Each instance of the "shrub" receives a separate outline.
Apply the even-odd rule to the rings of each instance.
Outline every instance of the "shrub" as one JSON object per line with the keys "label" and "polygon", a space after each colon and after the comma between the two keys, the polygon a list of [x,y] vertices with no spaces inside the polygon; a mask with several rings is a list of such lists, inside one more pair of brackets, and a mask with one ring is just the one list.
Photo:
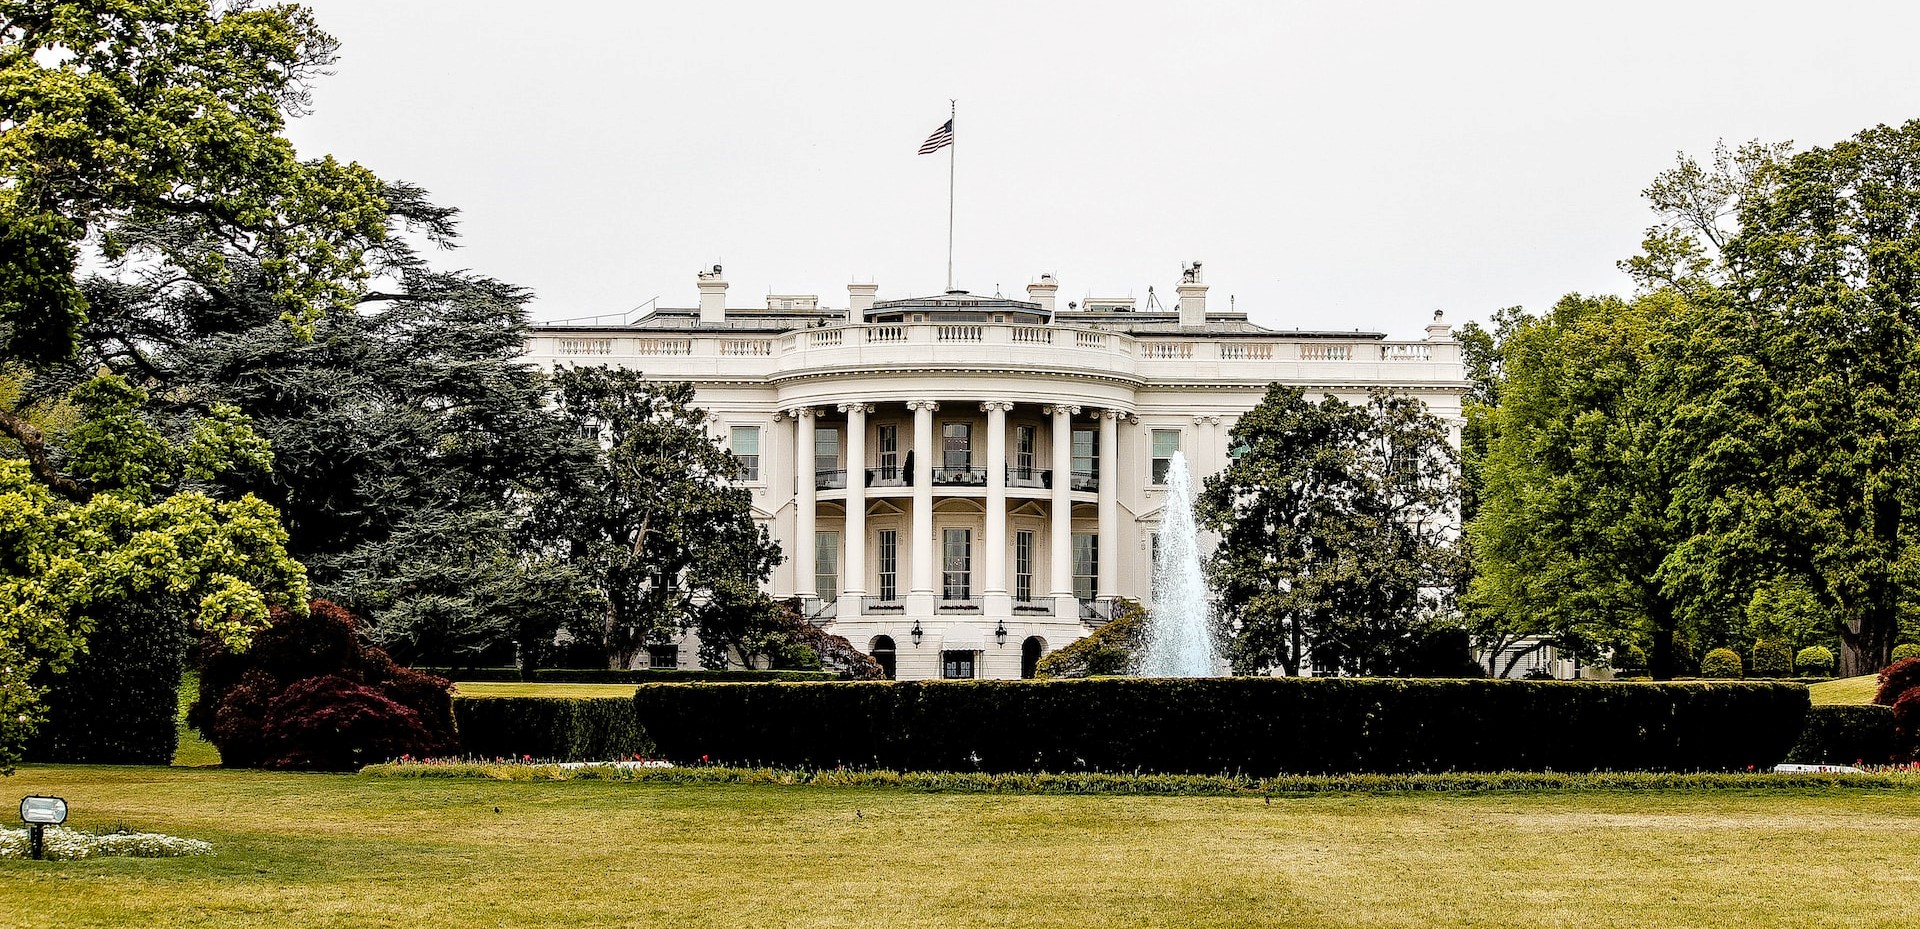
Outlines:
{"label": "shrub", "polygon": [[1910,754],[1920,745],[1920,687],[1909,688],[1898,696],[1891,707],[1897,759]]}
{"label": "shrub", "polygon": [[1757,640],[1752,649],[1752,666],[1753,676],[1763,678],[1787,678],[1793,676],[1794,668],[1794,655],[1792,649],[1784,640]]}
{"label": "shrub", "polygon": [[1779,763],[1799,733],[1809,700],[1804,686],[1784,683],[1642,684],[1484,680],[1237,678],[1187,680],[1109,678],[1089,680],[778,684],[642,685],[634,696],[638,721],[667,759],[816,768],[846,766],[933,771],[1127,771],[1244,774],[1501,770],[1736,770]]}
{"label": "shrub", "polygon": [[1885,764],[1891,759],[1895,751],[1894,713],[1886,707],[1875,705],[1822,705],[1811,707],[1798,740],[1787,756],[1786,761],[1809,764]]}
{"label": "shrub", "polygon": [[840,675],[830,671],[663,669],[538,669],[528,677],[516,668],[494,668],[462,669],[457,672],[443,668],[416,668],[420,673],[472,682],[518,682],[524,680],[539,683],[618,683],[679,682],[765,682],[828,681],[840,679]]}
{"label": "shrub", "polygon": [[485,758],[522,757],[567,761],[605,760],[652,752],[652,746],[637,721],[633,701],[627,698],[463,697],[453,702],[463,754]]}
{"label": "shrub", "polygon": [[1738,679],[1744,676],[1742,661],[1738,653],[1726,648],[1717,648],[1710,651],[1700,663],[1702,677],[1718,679]]}
{"label": "shrub", "polygon": [[1610,661],[1613,668],[1619,675],[1626,676],[1643,673],[1647,670],[1648,660],[1645,650],[1636,644],[1614,649]]}
{"label": "shrub", "polygon": [[1892,660],[1897,662],[1905,659],[1920,658],[1920,644],[1906,643],[1895,646],[1891,655]]}
{"label": "shrub", "polygon": [[1118,602],[1113,618],[1094,632],[1041,658],[1035,672],[1037,678],[1080,678],[1098,676],[1131,674],[1136,666],[1136,658],[1144,646],[1147,633],[1145,609],[1135,601],[1123,600]]}
{"label": "shrub", "polygon": [[1795,657],[1795,663],[1799,672],[1805,677],[1831,677],[1835,669],[1835,657],[1829,649],[1821,646],[1811,646],[1800,651]]}
{"label": "shrub", "polygon": [[98,615],[87,648],[63,674],[38,676],[36,683],[46,688],[42,702],[46,717],[25,748],[25,758],[35,761],[61,763],[170,764],[177,746],[178,693],[191,641],[179,620],[162,609],[143,611],[117,606]]}
{"label": "shrub", "polygon": [[398,666],[381,650],[363,648],[358,638],[359,619],[330,601],[314,600],[305,616],[275,608],[271,626],[257,635],[245,653],[229,653],[213,642],[204,643],[200,695],[188,712],[188,722],[217,747],[226,766],[339,770],[401,754],[431,755],[453,751],[455,744],[449,682]]}
{"label": "shrub", "polygon": [[1878,678],[1879,686],[1873,702],[1883,706],[1892,706],[1901,694],[1920,685],[1920,659],[1909,658],[1894,662],[1880,672]]}

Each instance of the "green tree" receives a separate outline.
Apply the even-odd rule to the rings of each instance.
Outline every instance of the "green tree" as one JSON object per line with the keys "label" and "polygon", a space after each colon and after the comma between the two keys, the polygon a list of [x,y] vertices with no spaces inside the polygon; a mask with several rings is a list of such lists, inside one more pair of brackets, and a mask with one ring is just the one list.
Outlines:
{"label": "green tree", "polygon": [[1299,389],[1276,384],[1232,431],[1231,444],[1245,450],[1222,472],[1207,479],[1196,510],[1203,525],[1222,536],[1208,569],[1221,598],[1222,619],[1234,633],[1230,651],[1236,671],[1246,674],[1277,666],[1295,675],[1310,652],[1332,654],[1357,673],[1392,674],[1416,646],[1416,636],[1445,611],[1459,565],[1449,539],[1456,527],[1457,464],[1444,427],[1417,400],[1376,392],[1358,407],[1329,396],[1312,404]]}
{"label": "green tree", "polygon": [[596,438],[603,450],[578,472],[576,491],[546,496],[536,522],[543,537],[589,577],[603,599],[597,623],[577,633],[604,646],[610,668],[631,667],[645,646],[686,628],[699,630],[702,664],[712,668],[765,656],[770,648],[756,633],[778,621],[777,607],[759,588],[781,556],[765,529],[751,518],[751,493],[733,482],[738,464],[707,432],[705,413],[694,406],[692,385],[648,381],[640,372],[594,367],[557,370],[553,374],[559,411],[583,434]]}

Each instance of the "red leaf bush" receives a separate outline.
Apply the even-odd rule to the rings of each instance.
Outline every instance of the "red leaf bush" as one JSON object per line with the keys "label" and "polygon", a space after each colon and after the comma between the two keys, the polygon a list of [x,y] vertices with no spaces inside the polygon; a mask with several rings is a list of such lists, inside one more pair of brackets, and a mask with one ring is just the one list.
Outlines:
{"label": "red leaf bush", "polygon": [[188,722],[219,749],[225,766],[317,770],[346,770],[405,754],[428,756],[457,750],[449,681],[399,666],[382,650],[360,645],[357,617],[331,601],[315,600],[304,617],[276,608],[271,627],[259,634],[244,653],[228,653],[213,641],[203,644],[200,694],[188,713]]}

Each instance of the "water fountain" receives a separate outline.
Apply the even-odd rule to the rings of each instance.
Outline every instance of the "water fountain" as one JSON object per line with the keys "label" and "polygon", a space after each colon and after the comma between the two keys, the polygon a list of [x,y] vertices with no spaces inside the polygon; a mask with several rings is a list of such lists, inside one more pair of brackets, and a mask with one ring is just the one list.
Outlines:
{"label": "water fountain", "polygon": [[1139,673],[1145,676],[1172,677],[1207,677],[1221,674],[1215,649],[1207,587],[1202,573],[1197,531],[1192,510],[1193,490],[1191,476],[1183,453],[1174,452],[1166,479],[1167,495],[1159,530],[1152,577],[1153,605],[1148,620],[1147,645],[1140,661]]}

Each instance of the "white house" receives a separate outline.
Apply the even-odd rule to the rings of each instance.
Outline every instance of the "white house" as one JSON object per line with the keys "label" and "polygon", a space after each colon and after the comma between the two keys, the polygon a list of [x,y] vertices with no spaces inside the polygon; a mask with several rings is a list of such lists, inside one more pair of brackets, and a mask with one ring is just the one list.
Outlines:
{"label": "white house", "polygon": [[[1152,542],[1164,499],[1164,473],[1175,450],[1184,451],[1197,481],[1227,465],[1229,431],[1275,381],[1356,401],[1377,385],[1420,397],[1438,415],[1457,424],[1465,381],[1459,346],[1437,312],[1422,341],[1389,341],[1382,333],[1272,330],[1251,324],[1245,313],[1210,310],[1199,263],[1184,269],[1173,308],[1123,297],[1057,305],[1058,282],[1042,274],[1023,300],[959,292],[878,301],[875,283],[851,283],[845,308],[828,308],[812,295],[769,295],[765,307],[730,308],[720,266],[698,275],[699,305],[598,326],[572,321],[537,327],[526,351],[541,366],[606,364],[637,368],[658,379],[692,381],[715,435],[738,455],[756,510],[787,556],[770,581],[773,595],[801,597],[818,623],[869,651],[899,678],[1030,676],[1039,657],[1098,628],[1116,596],[1150,602]],[[665,647],[651,656],[656,666],[692,665],[692,647]]]}

